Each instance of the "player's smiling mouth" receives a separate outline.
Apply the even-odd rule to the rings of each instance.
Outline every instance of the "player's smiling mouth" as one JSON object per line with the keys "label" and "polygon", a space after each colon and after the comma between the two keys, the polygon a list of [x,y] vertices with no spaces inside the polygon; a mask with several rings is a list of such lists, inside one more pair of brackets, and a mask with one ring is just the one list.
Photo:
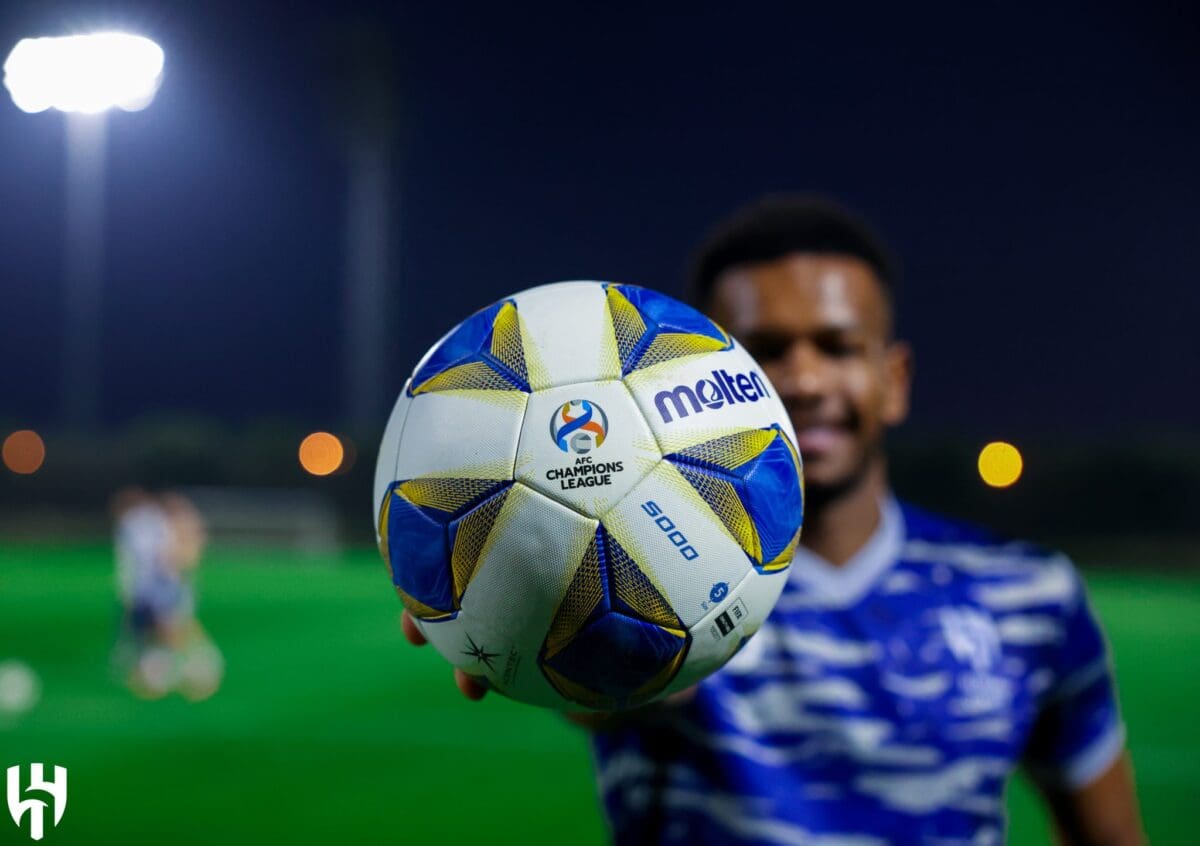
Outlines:
{"label": "player's smiling mouth", "polygon": [[802,455],[807,455],[830,451],[851,437],[850,427],[844,425],[832,424],[811,424],[796,429],[797,445]]}
{"label": "player's smiling mouth", "polygon": [[809,412],[799,412],[789,409],[797,438],[797,446],[803,456],[827,452],[838,447],[853,437],[857,427],[857,416],[852,414],[816,414]]}

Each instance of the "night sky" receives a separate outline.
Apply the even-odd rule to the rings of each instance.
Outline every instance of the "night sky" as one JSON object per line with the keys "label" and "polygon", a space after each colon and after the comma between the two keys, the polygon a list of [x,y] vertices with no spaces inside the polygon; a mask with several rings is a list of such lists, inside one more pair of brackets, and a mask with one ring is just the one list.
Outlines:
{"label": "night sky", "polygon": [[[682,294],[688,254],[714,220],[764,191],[803,189],[833,194],[872,219],[904,261],[900,331],[914,342],[919,361],[913,424],[941,431],[1096,435],[1196,428],[1200,415],[1200,55],[1197,11],[1128,3],[1121,9],[961,4],[915,12],[909,5],[794,8],[786,16],[746,3],[658,10],[600,4],[108,3],[9,3],[0,8],[0,51],[22,36],[98,28],[126,28],[157,39],[166,52],[165,82],[150,109],[110,119],[102,394],[104,419],[112,425],[162,411],[199,412],[233,422],[284,416],[333,427],[340,419],[346,167],[335,104],[347,28],[359,19],[393,45],[400,125],[395,144],[395,218],[386,384],[379,385],[380,419],[420,353],[457,320],[495,298],[529,285],[569,278],[617,279]],[[0,420],[53,427],[58,418],[63,211],[62,115],[20,113],[3,91],[0,113]]]}

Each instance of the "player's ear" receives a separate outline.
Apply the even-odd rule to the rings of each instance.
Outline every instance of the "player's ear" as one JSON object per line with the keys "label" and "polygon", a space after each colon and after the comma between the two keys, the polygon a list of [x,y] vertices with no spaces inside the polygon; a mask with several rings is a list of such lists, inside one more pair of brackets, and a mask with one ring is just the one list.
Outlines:
{"label": "player's ear", "polygon": [[895,426],[903,422],[908,417],[913,371],[913,352],[911,346],[905,341],[892,340],[887,346],[885,361],[885,388],[882,419],[887,426]]}

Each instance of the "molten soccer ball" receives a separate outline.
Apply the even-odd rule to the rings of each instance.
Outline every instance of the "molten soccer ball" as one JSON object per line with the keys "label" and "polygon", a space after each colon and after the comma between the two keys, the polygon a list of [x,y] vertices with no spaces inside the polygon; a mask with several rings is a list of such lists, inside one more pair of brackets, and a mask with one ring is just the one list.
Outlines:
{"label": "molten soccer ball", "polygon": [[802,469],[788,415],[761,369],[721,328],[698,312],[660,293],[629,285],[568,281],[527,290],[482,309],[455,327],[426,354],[404,387],[385,430],[376,470],[374,507],[379,544],[400,598],[427,638],[447,660],[514,699],[554,708],[614,710],[634,707],[688,686],[722,666],[757,629],[781,593],[802,523]]}

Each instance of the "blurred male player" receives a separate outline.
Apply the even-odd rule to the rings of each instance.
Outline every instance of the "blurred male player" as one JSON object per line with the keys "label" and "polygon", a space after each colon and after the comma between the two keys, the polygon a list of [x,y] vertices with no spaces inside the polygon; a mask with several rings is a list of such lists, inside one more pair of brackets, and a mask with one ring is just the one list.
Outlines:
{"label": "blurred male player", "polygon": [[113,510],[116,521],[115,542],[118,592],[123,606],[123,622],[115,660],[131,690],[145,698],[160,698],[175,689],[191,700],[206,699],[218,689],[223,673],[222,656],[196,618],[192,574],[198,566],[206,541],[204,522],[192,502],[180,494],[168,492],[157,497],[139,488],[126,488],[114,497]]}
{"label": "blurred male player", "polygon": [[[598,783],[616,843],[625,844],[818,844],[826,846],[881,844],[1000,844],[1004,836],[1003,786],[1015,767],[1023,766],[1045,793],[1064,844],[1137,844],[1143,839],[1107,649],[1076,572],[1065,557],[899,504],[889,490],[883,446],[885,430],[907,416],[912,368],[911,349],[894,336],[892,294],[895,272],[885,249],[864,223],[834,204],[809,197],[761,200],[718,227],[700,252],[693,279],[698,304],[742,342],[768,373],[791,415],[804,463],[807,501],[803,539],[781,599],[763,627],[726,667],[667,704],[608,719],[576,721],[593,724]],[[484,695],[480,684],[458,672],[459,688],[472,699]],[[404,621],[410,641],[422,642],[413,624]]]}

